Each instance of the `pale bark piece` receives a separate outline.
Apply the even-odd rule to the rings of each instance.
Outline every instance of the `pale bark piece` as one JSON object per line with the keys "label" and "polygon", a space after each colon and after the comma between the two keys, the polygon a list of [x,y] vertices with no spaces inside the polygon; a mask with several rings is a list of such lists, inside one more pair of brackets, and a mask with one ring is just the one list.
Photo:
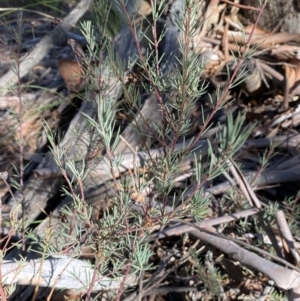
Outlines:
{"label": "pale bark piece", "polygon": [[[57,289],[75,289],[79,291],[86,291],[91,284],[94,272],[98,273],[91,264],[91,263],[81,260],[64,256],[60,258],[39,259],[21,262],[9,261],[5,260],[1,265],[2,280],[4,284],[37,285],[45,287],[54,287]],[[119,288],[122,279],[113,279],[101,275],[97,275],[98,281],[97,279],[93,287],[93,291],[111,290],[115,290]],[[127,279],[126,284],[134,284],[136,280],[134,276],[129,276]]]}

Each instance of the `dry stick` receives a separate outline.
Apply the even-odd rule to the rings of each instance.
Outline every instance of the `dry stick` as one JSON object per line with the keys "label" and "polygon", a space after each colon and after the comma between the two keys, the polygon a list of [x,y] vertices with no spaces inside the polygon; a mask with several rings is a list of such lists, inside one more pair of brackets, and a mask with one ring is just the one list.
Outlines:
{"label": "dry stick", "polygon": [[263,211],[262,211],[258,213],[258,220],[262,228],[266,233],[273,247],[276,252],[278,257],[283,258],[282,254],[281,249],[276,238],[269,221],[264,219],[264,215]]}
{"label": "dry stick", "polygon": [[[263,273],[275,281],[278,287],[285,289],[291,289],[300,285],[300,269],[286,261],[265,251],[238,240],[217,234],[215,228],[211,227],[201,227],[183,220],[178,220],[179,223],[187,224],[195,229],[195,230],[188,231],[193,235],[217,248],[230,256],[234,259]],[[282,264],[290,268],[291,270],[274,263],[240,247],[236,244],[238,244],[255,251],[265,256],[269,257]]]}
{"label": "dry stick", "polygon": [[[7,300],[3,289],[3,277],[1,269],[0,270],[0,296],[3,301],[6,301]],[[0,196],[0,234],[2,237],[2,200]]]}
{"label": "dry stick", "polygon": [[[54,44],[58,41],[65,41],[65,35],[59,27],[57,27],[47,34],[33,49],[21,63],[19,67],[20,69],[19,76],[22,77],[29,73],[33,66],[39,63],[49,51]],[[65,32],[72,28],[83,15],[89,8],[93,0],[81,0],[79,4],[64,18],[60,25],[60,26]],[[18,81],[18,77],[14,70],[10,70],[0,78],[0,95],[3,95],[7,93],[7,85]]]}
{"label": "dry stick", "polygon": [[289,76],[288,67],[285,63],[284,65],[285,73],[285,79],[284,92],[284,96],[283,101],[281,107],[282,110],[287,110],[289,108],[289,104],[290,86],[292,83],[290,81]]}
{"label": "dry stick", "polygon": [[287,245],[289,250],[286,251],[290,251],[296,262],[299,264],[300,258],[299,260],[299,255],[295,248],[295,245],[293,237],[291,233],[284,214],[282,210],[278,210],[276,214],[276,220],[278,228],[280,233]]}
{"label": "dry stick", "polygon": [[252,6],[248,6],[236,3],[234,3],[228,0],[220,0],[220,1],[231,5],[239,8],[244,9],[256,11],[260,11],[260,8],[257,8]]}
{"label": "dry stick", "polygon": [[[197,224],[201,227],[215,226],[221,224],[239,220],[239,219],[254,215],[260,212],[259,211],[259,210],[255,208],[251,208],[253,209],[248,209],[243,211],[228,215],[208,220],[204,220],[203,222]],[[174,225],[168,227],[163,230],[162,230],[157,233],[150,235],[146,237],[145,241],[149,242],[154,240],[157,239],[163,239],[163,238],[175,235],[179,235],[182,233],[188,232],[194,229],[193,227],[186,224],[183,224],[179,222]]]}
{"label": "dry stick", "polygon": [[98,270],[100,269],[101,261],[99,258],[98,261],[95,266],[94,268],[94,272],[91,280],[91,284],[90,284],[86,293],[85,300],[86,301],[90,300],[92,292],[93,292],[93,288],[95,284],[98,279]]}
{"label": "dry stick", "polygon": [[134,188],[137,192],[140,189],[135,184],[135,180],[134,176],[138,177],[137,170],[137,151],[134,151],[134,150],[128,142],[120,134],[120,138],[131,151],[133,155],[133,174],[131,170],[132,169],[128,169],[128,171],[132,179],[132,184],[133,182]]}
{"label": "dry stick", "polygon": [[[16,76],[17,81],[17,85],[14,91],[19,101],[18,120],[18,129],[17,133],[19,140],[18,145],[19,143],[19,185],[20,199],[20,203],[22,207],[21,216],[21,228],[22,244],[21,249],[22,253],[25,253],[26,244],[25,231],[25,209],[24,211],[25,206],[24,185],[24,137],[23,133],[24,121],[24,104],[22,95],[21,78],[21,71],[20,67],[21,61],[20,57],[21,51],[21,41],[17,41],[17,47],[16,54],[14,57],[16,67],[15,68],[14,73]],[[21,31],[21,28],[16,29]]]}
{"label": "dry stick", "polygon": [[121,297],[123,290],[124,292],[125,283],[126,285],[126,280],[129,275],[130,270],[131,266],[131,262],[127,263],[125,269],[125,273],[119,287],[117,296],[115,300],[115,301],[119,301]]}
{"label": "dry stick", "polygon": [[256,207],[260,209],[261,208],[261,204],[260,202],[253,191],[253,190],[237,166],[234,162],[233,160],[229,160],[230,165],[229,166],[230,170],[234,176],[237,182],[251,206],[252,206],[255,204]]}
{"label": "dry stick", "polygon": [[9,12],[14,11],[18,11],[16,12],[22,11],[31,12],[29,13],[37,14],[44,17],[52,20],[53,18],[54,17],[50,15],[42,12],[36,11],[38,10],[33,10],[20,7],[15,8],[13,7],[10,7],[6,8],[0,8],[0,11],[5,11]]}
{"label": "dry stick", "polygon": [[143,291],[143,280],[145,273],[145,271],[142,271],[139,281],[139,285],[138,290],[139,294],[138,295],[138,300],[136,301],[140,301],[142,300],[142,296],[141,292]]}
{"label": "dry stick", "polygon": [[294,112],[291,113],[287,112],[275,119],[269,126],[270,129],[283,122],[288,119],[292,117],[298,113],[299,113],[300,109],[299,105],[294,111]]}
{"label": "dry stick", "polygon": [[44,246],[43,247],[43,251],[42,255],[40,268],[38,272],[37,281],[37,283],[34,289],[34,291],[31,300],[34,301],[36,300],[37,294],[39,289],[39,285],[41,280],[42,275],[42,271],[43,265],[45,258],[47,250],[47,249],[49,246],[49,239],[52,233],[51,229],[49,227],[46,232],[47,232],[46,237],[46,242]]}
{"label": "dry stick", "polygon": [[262,61],[257,61],[258,65],[264,73],[267,73],[272,76],[272,78],[276,79],[279,83],[283,83],[285,78],[284,76],[273,68],[268,65]]}

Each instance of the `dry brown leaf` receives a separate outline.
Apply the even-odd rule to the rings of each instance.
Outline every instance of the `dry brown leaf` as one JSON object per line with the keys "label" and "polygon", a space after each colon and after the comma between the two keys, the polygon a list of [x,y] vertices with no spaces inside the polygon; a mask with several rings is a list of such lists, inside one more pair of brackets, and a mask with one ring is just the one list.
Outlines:
{"label": "dry brown leaf", "polygon": [[287,83],[288,88],[290,89],[294,86],[296,79],[296,71],[294,67],[294,66],[289,65],[285,64],[284,66],[285,70],[285,76]]}
{"label": "dry brown leaf", "polygon": [[60,59],[58,68],[61,75],[62,76],[69,91],[78,91],[83,80],[82,76],[83,74],[81,66],[79,62],[67,60],[61,60]]}

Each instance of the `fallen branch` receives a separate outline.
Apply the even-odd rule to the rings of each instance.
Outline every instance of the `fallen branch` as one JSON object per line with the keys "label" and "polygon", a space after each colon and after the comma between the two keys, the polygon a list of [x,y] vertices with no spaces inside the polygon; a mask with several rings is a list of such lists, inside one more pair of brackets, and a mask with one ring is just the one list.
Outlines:
{"label": "fallen branch", "polygon": [[[73,258],[65,258],[52,258],[44,260],[40,259],[25,261],[3,261],[1,268],[1,272],[3,276],[3,284],[37,285],[47,287],[55,287],[57,289],[75,289],[79,291],[85,291],[90,285],[94,269],[92,265],[85,261]],[[99,275],[98,281],[93,286],[94,291],[111,290],[119,289],[118,288],[122,279],[113,279]],[[125,285],[134,284],[135,282],[135,276],[129,276]],[[41,271],[41,277],[38,277],[40,273]]]}
{"label": "fallen branch", "polygon": [[[276,285],[280,288],[286,290],[291,290],[300,286],[300,273],[298,272],[279,265],[259,256],[258,255],[243,248],[239,246],[230,239],[221,237],[216,231],[213,227],[205,227],[201,228],[195,225],[188,223],[191,226],[195,228],[189,231],[192,235],[211,245],[215,247],[229,256],[233,259],[238,261],[247,266],[259,271],[271,279],[275,281]],[[254,248],[250,244],[249,247]],[[261,249],[260,252],[264,252]]]}

